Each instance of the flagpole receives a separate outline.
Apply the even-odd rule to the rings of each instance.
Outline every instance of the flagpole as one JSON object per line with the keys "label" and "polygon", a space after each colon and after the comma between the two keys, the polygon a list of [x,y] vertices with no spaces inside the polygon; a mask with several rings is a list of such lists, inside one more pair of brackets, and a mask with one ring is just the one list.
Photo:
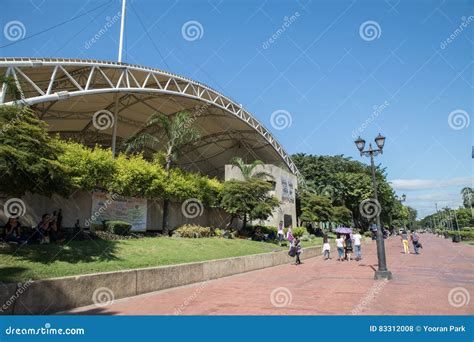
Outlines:
{"label": "flagpole", "polygon": [[122,0],[122,12],[121,17],[120,36],[119,45],[118,58],[118,62],[122,62],[122,58],[123,42],[123,38],[125,21],[126,1],[127,0]]}

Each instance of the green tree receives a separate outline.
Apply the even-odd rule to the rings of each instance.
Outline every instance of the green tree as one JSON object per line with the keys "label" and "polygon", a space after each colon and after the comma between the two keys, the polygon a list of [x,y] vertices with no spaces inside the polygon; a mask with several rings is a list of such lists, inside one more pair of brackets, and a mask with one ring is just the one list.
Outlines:
{"label": "green tree", "polygon": [[81,189],[89,191],[96,189],[108,190],[117,172],[117,166],[111,154],[111,150],[97,146],[90,148],[79,143],[71,141],[60,141],[59,144],[62,150],[58,157],[59,162],[63,165],[67,167],[69,177],[72,185],[77,189]]}
{"label": "green tree", "polygon": [[472,208],[474,201],[474,189],[470,187],[465,187],[461,190],[461,194],[463,199],[463,204],[465,208]]}
{"label": "green tree", "polygon": [[225,182],[222,189],[222,196],[221,205],[233,218],[237,217],[243,220],[243,229],[245,229],[248,221],[252,221],[253,219],[266,220],[272,213],[273,209],[279,205],[278,199],[268,193],[272,188],[271,184],[265,181],[257,179],[252,179],[247,181],[231,180]]}
{"label": "green tree", "polygon": [[255,170],[257,166],[262,166],[265,164],[260,160],[254,160],[251,164],[246,164],[242,158],[238,157],[234,157],[231,161],[232,166],[239,168],[243,177],[246,182],[252,179],[258,179],[273,178],[268,172],[262,171],[256,172]]}
{"label": "green tree", "polygon": [[[373,192],[370,166],[341,155],[331,156],[318,156],[302,154],[294,154],[293,160],[306,181],[305,189],[309,192],[315,193],[330,198],[331,202],[333,206],[343,206],[349,209],[352,213],[355,225],[364,229],[368,228],[369,221],[360,213],[359,206],[362,201],[369,198],[373,198]],[[381,207],[381,222],[386,225],[390,223],[393,217],[398,217],[400,208],[399,203],[395,198],[395,194],[387,179],[385,169],[377,165],[376,172],[376,177],[378,186],[377,190],[379,202]],[[303,215],[304,211],[302,208],[301,212]]]}
{"label": "green tree", "polygon": [[321,222],[328,222],[332,220],[333,212],[333,207],[331,203],[330,199],[324,196],[320,196],[315,194],[310,194],[306,193],[301,196],[301,203],[302,211],[304,215],[299,218],[304,222],[312,222],[316,221]]}
{"label": "green tree", "polygon": [[62,151],[57,139],[48,135],[45,123],[37,117],[35,113],[27,107],[11,106],[0,106],[0,172],[2,179],[0,183],[0,192],[9,195],[21,196],[27,192],[49,195],[56,193],[67,195],[72,188],[67,174],[67,167],[58,162],[58,157]]}
{"label": "green tree", "polygon": [[[135,134],[126,140],[124,146],[127,153],[143,150],[147,147],[152,148],[156,148],[160,142],[156,135],[157,131],[162,129],[164,134],[165,140],[163,153],[165,172],[169,175],[172,164],[179,157],[181,149],[186,145],[194,142],[200,138],[200,133],[198,129],[193,126],[194,120],[185,110],[177,113],[171,118],[161,113],[152,115],[147,122],[145,128]],[[169,202],[170,198],[165,194],[163,202],[163,233],[168,235],[169,227]]]}
{"label": "green tree", "polygon": [[331,219],[339,225],[347,226],[351,226],[352,224],[352,212],[347,208],[343,206],[337,206],[333,208],[333,219]]}

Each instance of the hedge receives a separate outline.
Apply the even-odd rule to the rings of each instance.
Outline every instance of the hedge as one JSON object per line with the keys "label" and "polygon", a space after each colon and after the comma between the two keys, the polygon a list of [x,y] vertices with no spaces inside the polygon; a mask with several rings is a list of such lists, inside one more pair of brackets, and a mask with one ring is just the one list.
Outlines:
{"label": "hedge", "polygon": [[130,234],[130,233],[132,226],[130,223],[124,221],[116,220],[110,220],[105,222],[106,231],[119,235],[126,235]]}

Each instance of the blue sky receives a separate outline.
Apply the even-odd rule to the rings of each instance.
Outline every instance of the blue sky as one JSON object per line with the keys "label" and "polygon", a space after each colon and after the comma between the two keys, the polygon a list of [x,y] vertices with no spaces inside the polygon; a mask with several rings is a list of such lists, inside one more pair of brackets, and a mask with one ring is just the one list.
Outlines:
{"label": "blue sky", "polygon": [[[156,67],[198,80],[226,94],[248,109],[274,134],[290,153],[343,154],[365,162],[358,154],[353,142],[353,135],[358,133],[369,142],[380,132],[387,137],[384,154],[376,159],[387,168],[389,178],[399,194],[406,193],[408,205],[414,206],[422,217],[434,210],[434,204],[457,206],[462,201],[458,193],[463,186],[473,185],[473,161],[471,153],[473,142],[473,74],[474,6],[472,1],[309,1],[305,0],[295,1],[162,1],[128,0],[126,23],[124,62]],[[0,5],[1,21],[0,56],[65,57],[117,60],[119,22],[113,23],[104,35],[88,48],[87,44],[120,10],[121,2],[117,0],[107,1],[3,0]],[[69,23],[47,32],[5,47],[13,41],[6,38],[6,26],[13,21],[22,22],[25,38],[96,7],[106,5]],[[271,120],[273,112],[275,118],[281,115],[286,121]],[[152,43],[142,26],[148,30]]]}

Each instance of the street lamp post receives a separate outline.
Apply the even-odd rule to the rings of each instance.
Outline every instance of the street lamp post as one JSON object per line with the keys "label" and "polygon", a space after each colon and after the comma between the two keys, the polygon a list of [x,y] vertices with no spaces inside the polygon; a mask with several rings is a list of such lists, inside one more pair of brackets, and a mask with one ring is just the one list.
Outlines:
{"label": "street lamp post", "polygon": [[[371,162],[372,184],[373,182],[374,199],[380,208],[377,191],[376,170],[374,159],[378,154],[382,154],[385,141],[385,137],[380,134],[374,139],[378,149],[373,149],[370,143],[368,150],[364,150],[366,141],[359,137],[355,142],[357,148],[362,156],[370,157]],[[376,237],[377,249],[378,265],[378,269],[375,273],[375,279],[392,279],[392,273],[387,268],[383,233],[380,221],[380,209],[376,213],[376,222],[377,226]]]}

